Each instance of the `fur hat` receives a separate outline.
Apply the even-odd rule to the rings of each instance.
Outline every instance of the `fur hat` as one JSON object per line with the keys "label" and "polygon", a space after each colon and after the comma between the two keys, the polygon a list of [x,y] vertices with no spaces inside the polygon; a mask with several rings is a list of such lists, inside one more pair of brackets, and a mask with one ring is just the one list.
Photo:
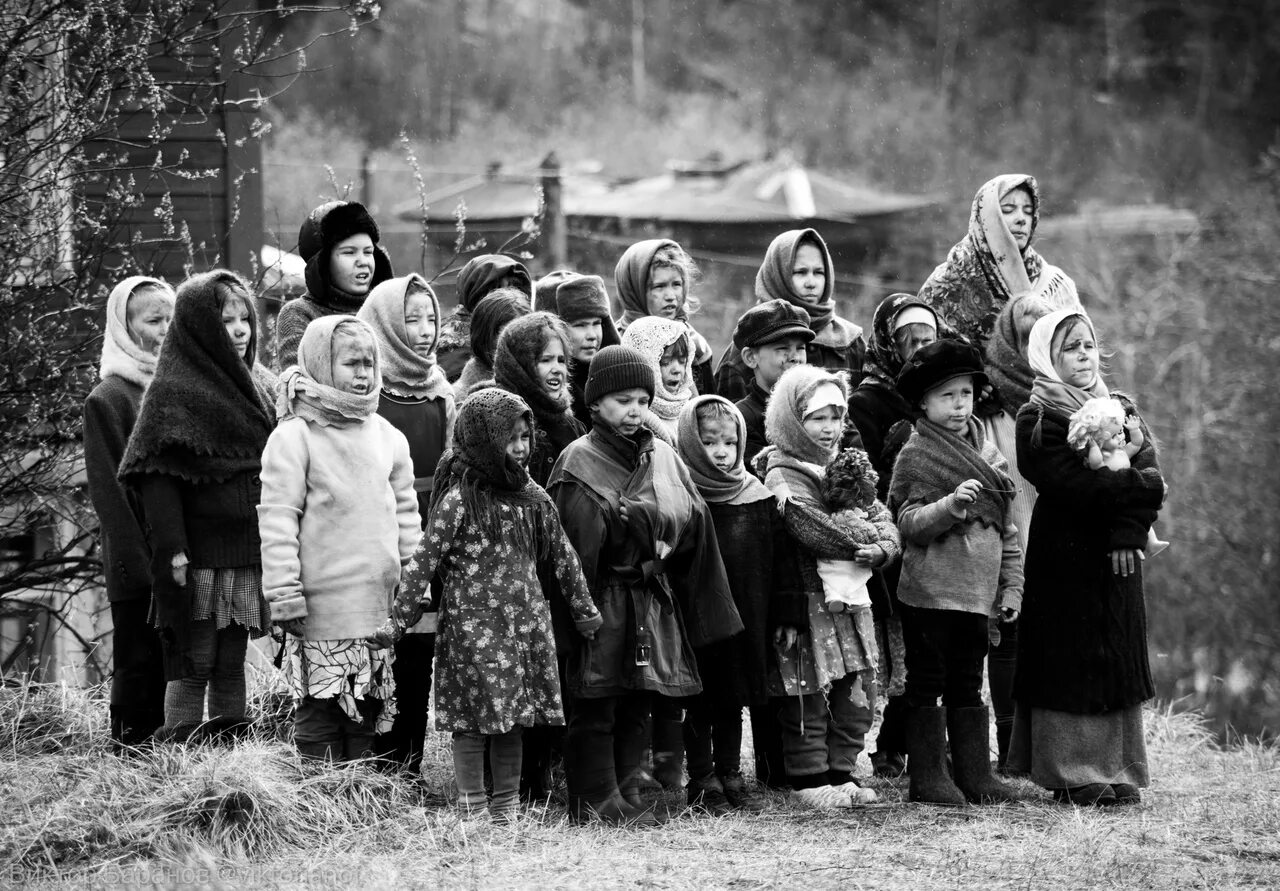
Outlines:
{"label": "fur hat", "polygon": [[833,511],[854,508],[868,508],[876,501],[879,478],[866,452],[859,448],[852,447],[841,450],[826,466],[826,472],[818,487],[826,508]]}
{"label": "fur hat", "polygon": [[606,346],[598,352],[591,361],[587,380],[584,390],[584,399],[587,405],[611,393],[636,387],[644,389],[652,399],[657,385],[653,367],[644,354],[630,347],[620,345]]}
{"label": "fur hat", "polygon": [[[355,202],[334,201],[321,205],[310,212],[301,225],[298,238],[298,253],[306,261],[305,280],[311,298],[328,307],[335,299],[330,293],[329,268],[330,253],[336,244],[356,234],[367,234],[374,243],[374,268],[370,284],[371,289],[394,276],[390,259],[384,248],[379,247],[380,232],[376,223],[363,205]],[[354,312],[364,300],[362,296],[353,306],[342,305],[334,308]]]}
{"label": "fur hat", "polygon": [[622,342],[610,313],[610,304],[603,278],[595,275],[571,274],[560,282],[556,288],[553,303],[547,307],[555,312],[568,324],[584,319],[599,318],[602,326],[600,347],[616,345]]}
{"label": "fur hat", "polygon": [[534,310],[556,312],[557,303],[556,298],[556,291],[560,283],[570,278],[577,276],[577,273],[566,269],[559,269],[548,273],[534,282]]}
{"label": "fur hat", "polygon": [[973,377],[976,395],[988,382],[980,352],[967,343],[951,339],[944,339],[920,348],[905,362],[897,378],[897,386],[900,393],[909,404],[918,404],[928,391],[956,377],[968,375]]}
{"label": "fur hat", "polygon": [[815,335],[811,328],[809,315],[803,308],[797,307],[781,299],[772,299],[751,307],[739,319],[732,334],[733,346],[739,350],[748,347],[754,347],[770,343],[785,337],[800,337],[807,343],[813,340]]}

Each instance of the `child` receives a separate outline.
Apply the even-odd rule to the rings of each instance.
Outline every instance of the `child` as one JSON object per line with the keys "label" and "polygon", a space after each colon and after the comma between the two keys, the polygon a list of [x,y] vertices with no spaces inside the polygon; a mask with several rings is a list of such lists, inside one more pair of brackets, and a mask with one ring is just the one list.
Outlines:
{"label": "child", "polygon": [[[434,470],[441,455],[447,450],[456,413],[452,389],[436,361],[435,351],[441,314],[438,301],[429,284],[416,273],[379,284],[372,291],[356,316],[370,325],[377,340],[382,387],[376,411],[405,436],[409,445],[419,514],[425,522]],[[390,731],[375,738],[375,753],[407,768],[411,774],[419,773],[426,738],[437,613],[431,611],[396,643],[391,667],[394,683],[394,723]],[[433,579],[434,590],[438,594],[438,580]]]}
{"label": "child", "polygon": [[136,512],[117,473],[145,391],[154,377],[159,351],[173,316],[175,294],[168,284],[152,277],[132,276],[119,283],[108,296],[99,382],[86,399],[83,418],[85,467],[90,499],[100,525],[100,551],[112,620],[111,739],[119,747],[138,746],[163,724],[164,679],[159,636],[148,622],[151,582],[147,542]]}
{"label": "child", "polygon": [[[912,294],[898,293],[885,298],[875,310],[864,366],[864,377],[849,398],[848,411],[879,480],[875,491],[883,504],[887,497],[897,453],[910,434],[918,410],[906,402],[897,389],[896,378],[904,363],[917,349],[937,339],[939,326],[935,312]],[[896,595],[900,566],[896,561],[875,572],[870,587],[880,655],[879,678],[881,695],[886,698],[881,725],[876,736],[876,751],[870,756],[876,775],[896,778],[904,772],[906,745],[904,725],[905,649]]]}
{"label": "child", "polygon": [[572,817],[579,820],[596,818],[611,823],[655,824],[658,820],[639,797],[640,763],[645,742],[644,729],[652,694],[678,699],[698,694],[702,688],[693,651],[743,630],[723,571],[710,514],[675,451],[642,424],[656,382],[652,362],[633,348],[615,346],[602,349],[592,362],[585,395],[593,416],[593,430],[564,449],[548,484],[605,622],[598,636],[571,655],[568,685],[575,696],[567,733],[565,759]]}
{"label": "child", "polygon": [[668,239],[649,239],[632,245],[620,258],[615,269],[615,280],[623,310],[616,327],[621,334],[636,320],[649,316],[679,321],[686,329],[693,352],[690,383],[697,393],[714,393],[713,354],[708,343],[687,321],[700,307],[700,302],[689,293],[697,270],[691,257],[678,243]]}
{"label": "child", "polygon": [[483,254],[473,258],[464,265],[458,273],[456,281],[457,306],[441,326],[438,348],[438,362],[450,383],[456,383],[473,354],[471,333],[472,317],[481,301],[497,289],[511,289],[522,293],[528,303],[533,297],[532,280],[526,267],[516,259],[500,254]]}
{"label": "child", "polygon": [[265,370],[256,364],[257,336],[254,302],[245,280],[228,270],[220,269],[188,278],[178,289],[173,320],[121,464],[120,479],[140,494],[150,549],[154,623],[160,630],[165,658],[165,725],[156,736],[183,742],[200,729],[208,696],[209,726],[200,732],[241,732],[245,727],[245,657],[248,639],[266,634],[271,618],[261,590],[261,560],[256,509],[260,495],[260,456],[275,423],[261,378]]}
{"label": "child", "polygon": [[876,662],[874,632],[868,610],[832,614],[825,608],[823,587],[815,564],[820,558],[853,559],[862,567],[876,568],[897,555],[891,541],[881,546],[862,546],[829,517],[821,502],[820,488],[825,467],[838,451],[848,393],[843,378],[810,365],[798,365],[785,372],[775,386],[766,414],[766,431],[771,445],[761,452],[756,462],[765,469],[765,482],[779,502],[787,530],[798,546],[806,609],[803,622],[780,626],[775,632],[777,673],[772,684],[782,729],[784,764],[796,798],[805,805],[823,809],[845,808],[875,800],[875,792],[858,787],[852,776],[872,715],[870,682]]}
{"label": "child", "polygon": [[769,300],[748,309],[739,319],[733,331],[733,344],[751,375],[747,385],[747,394],[736,403],[746,425],[745,465],[752,468],[755,456],[766,446],[764,417],[769,395],[782,373],[793,366],[806,363],[807,345],[814,337],[807,312],[782,300]]}
{"label": "child", "polygon": [[693,398],[680,413],[678,438],[679,451],[714,520],[717,542],[737,609],[746,629],[740,636],[696,650],[704,691],[690,702],[684,728],[689,774],[688,803],[717,815],[735,808],[757,813],[765,807],[761,798],[748,786],[740,770],[743,706],[766,711],[770,629],[781,624],[799,624],[804,618],[804,601],[792,553],[772,493],[744,467],[745,426],[740,412],[721,396],[706,395]]}
{"label": "child", "polygon": [[324,315],[335,314],[354,315],[372,289],[393,275],[387,252],[378,245],[380,234],[378,226],[363,205],[354,202],[332,201],[313,209],[301,225],[298,238],[298,252],[306,263],[305,275],[307,294],[283,304],[276,321],[277,359],[274,367],[281,370],[296,364],[298,344],[309,322]]}
{"label": "child", "polygon": [[551,561],[561,591],[569,602],[578,631],[589,639],[602,622],[549,496],[525,472],[534,421],[528,406],[515,395],[490,387],[471,396],[459,409],[453,448],[438,465],[426,535],[409,565],[390,617],[374,637],[381,645],[396,638],[421,617],[430,579],[440,568],[445,577],[438,632],[435,701],[437,730],[451,730],[459,807],[469,816],[485,814],[484,759],[487,738],[493,790],[486,809],[496,818],[507,821],[515,817],[521,769],[521,729],[564,722],[548,608],[535,572],[538,560]]}
{"label": "child", "polygon": [[[989,748],[989,714],[981,699],[982,673],[988,645],[988,617],[997,610],[1004,621],[1016,620],[1022,593],[1021,549],[1008,512],[1015,488],[1003,469],[1008,463],[985,437],[972,411],[975,396],[987,382],[978,350],[956,340],[942,340],[918,349],[906,362],[896,381],[901,395],[924,412],[896,463],[888,499],[904,541],[903,565],[896,595],[902,604],[907,666],[906,697],[911,800],[947,804],[1015,800],[1014,791],[992,775]],[[946,770],[946,742],[950,741],[954,783]],[[936,704],[941,695],[945,709]]]}
{"label": "child", "polygon": [[[866,348],[860,327],[837,315],[834,294],[834,271],[829,250],[820,235],[813,229],[797,229],[781,233],[770,243],[755,279],[755,294],[758,303],[779,299],[807,312],[814,338],[807,346],[807,363],[829,370],[846,372],[854,385],[860,380]],[[735,402],[747,395],[747,384],[751,376],[736,346],[730,345],[723,353],[716,371],[716,391]]]}
{"label": "child", "polygon": [[494,354],[502,329],[513,320],[531,312],[527,296],[515,288],[498,288],[479,301],[469,319],[470,343],[469,357],[453,385],[454,398],[460,403],[477,390],[493,386],[493,366]]}
{"label": "child", "polygon": [[642,353],[653,367],[657,386],[652,400],[645,415],[645,426],[666,443],[674,447],[678,417],[682,408],[695,393],[692,384],[692,354],[689,347],[688,327],[682,323],[657,316],[647,316],[633,322],[623,334],[622,343]]}
{"label": "child", "polygon": [[568,324],[571,341],[571,356],[572,408],[575,418],[581,422],[585,429],[590,427],[591,419],[584,397],[585,386],[591,361],[601,348],[621,343],[620,338],[609,312],[609,298],[602,279],[598,276],[579,275],[570,273],[561,278],[546,305],[540,299],[539,308],[554,312]]}
{"label": "child", "polygon": [[262,545],[264,594],[270,604],[272,620],[290,634],[290,675],[295,701],[295,745],[305,758],[342,761],[365,757],[372,752],[374,733],[390,730],[393,714],[391,668],[385,654],[370,652],[364,642],[385,616],[403,564],[410,557],[421,533],[409,446],[404,436],[377,413],[381,379],[375,335],[366,322],[343,316],[328,316],[311,322],[299,345],[298,364],[285,370],[277,410],[281,420],[263,451],[262,498],[258,511]]}

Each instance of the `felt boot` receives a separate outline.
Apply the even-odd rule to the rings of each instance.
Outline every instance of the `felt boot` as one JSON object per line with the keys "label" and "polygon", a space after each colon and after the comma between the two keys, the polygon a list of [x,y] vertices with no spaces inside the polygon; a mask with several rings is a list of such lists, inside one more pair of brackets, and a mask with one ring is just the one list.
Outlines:
{"label": "felt boot", "polygon": [[990,803],[1014,801],[1017,797],[1014,789],[996,778],[992,773],[989,740],[990,717],[987,706],[947,708],[947,726],[951,747],[956,784],[970,803]]}
{"label": "felt boot", "polygon": [[699,779],[691,779],[687,786],[687,803],[689,807],[712,816],[723,816],[731,812],[733,808],[726,795],[725,790],[719,778],[712,774]]}
{"label": "felt boot", "polygon": [[910,779],[909,800],[960,807],[966,803],[965,796],[949,776],[946,760],[946,712],[942,707],[911,707],[906,716],[906,731]]}

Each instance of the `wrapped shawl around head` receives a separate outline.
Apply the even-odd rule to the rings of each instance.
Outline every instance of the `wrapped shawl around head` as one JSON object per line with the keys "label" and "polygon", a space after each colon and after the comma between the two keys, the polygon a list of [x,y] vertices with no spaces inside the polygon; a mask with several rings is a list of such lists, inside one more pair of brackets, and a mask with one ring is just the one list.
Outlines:
{"label": "wrapped shawl around head", "polygon": [[1052,355],[1052,344],[1054,336],[1061,327],[1073,319],[1082,319],[1093,333],[1093,323],[1082,310],[1064,309],[1046,314],[1033,325],[1028,342],[1028,363],[1036,375],[1028,401],[1041,407],[1052,408],[1067,417],[1082,407],[1089,399],[1107,396],[1109,392],[1100,374],[1096,375],[1093,383],[1085,388],[1076,387],[1063,381],[1055,368]]}
{"label": "wrapped shawl around head", "polygon": [[823,467],[831,460],[838,448],[825,449],[804,429],[803,422],[810,399],[820,386],[833,384],[841,390],[847,403],[848,387],[844,377],[814,366],[798,365],[787,370],[776,383],[766,410],[765,425],[766,436],[772,447],[767,447],[756,457],[757,467],[765,467],[768,460],[767,453],[775,449],[800,461]]}
{"label": "wrapped shawl around head", "polygon": [[[260,465],[260,457],[275,421],[254,372],[257,341],[256,313],[250,288],[236,273],[221,269],[191,277],[178,288],[173,321],[163,344],[156,371],[124,455],[119,474],[122,480],[150,473],[169,474],[193,483],[221,482]],[[218,284],[242,290],[250,315],[251,336],[246,358],[236,352],[223,324]]]}
{"label": "wrapped shawl around head", "polygon": [[655,391],[649,410],[665,423],[653,431],[670,443],[674,445],[674,424],[684,406],[693,395],[692,375],[693,357],[692,344],[687,351],[685,363],[683,384],[680,390],[674,392],[667,390],[662,380],[660,363],[663,352],[689,333],[685,323],[656,316],[644,316],[628,326],[622,337],[622,345],[631,347],[643,354],[653,369],[655,377]]}
{"label": "wrapped shawl around head", "polygon": [[896,378],[903,364],[894,336],[896,319],[906,309],[912,306],[920,306],[929,310],[934,316],[935,330],[940,338],[943,325],[932,308],[914,294],[896,293],[886,298],[878,305],[873,317],[872,329],[863,368],[865,373],[864,382],[896,391]]}
{"label": "wrapped shawl around head", "polygon": [[[746,471],[744,464],[746,441],[745,421],[740,411],[729,400],[713,395],[701,395],[690,400],[681,411],[677,426],[677,447],[699,492],[707,503],[735,505],[746,504],[772,498],[772,494],[755,476]],[[722,404],[734,420],[737,434],[737,451],[734,465],[728,472],[713,465],[701,442],[698,425],[697,408],[712,403]]]}
{"label": "wrapped shawl around head", "polygon": [[453,485],[458,485],[466,515],[495,541],[506,538],[501,522],[504,511],[525,513],[525,521],[514,523],[514,543],[525,553],[535,558],[546,558],[550,544],[537,534],[543,528],[544,514],[554,508],[546,491],[531,479],[525,469],[506,454],[506,447],[518,420],[524,419],[532,432],[534,424],[532,411],[520,397],[504,390],[489,387],[473,393],[459,409],[453,432],[453,447],[442,455],[434,476],[429,514],[433,516],[441,499]]}
{"label": "wrapped shawl around head", "polygon": [[[529,405],[537,422],[537,435],[547,435],[555,445],[556,454],[584,432],[573,416],[567,361],[570,351],[570,336],[564,322],[550,312],[537,311],[512,321],[501,331],[494,357],[494,380],[496,385],[521,397]],[[566,358],[566,371],[560,392],[554,396],[546,390],[537,375],[537,365],[542,349],[554,338],[564,346]]]}
{"label": "wrapped shawl around head", "polygon": [[1023,174],[1006,174],[990,180],[979,189],[973,200],[967,235],[951,249],[946,260],[933,271],[920,290],[919,297],[934,308],[964,336],[981,349],[985,347],[998,313],[1011,300],[1033,293],[1057,306],[1078,304],[1075,282],[1060,269],[1045,262],[1030,245],[1020,252],[1000,210],[1000,201],[1015,188],[1025,188],[1031,195],[1033,205],[1032,240],[1039,220],[1039,192],[1034,177]]}
{"label": "wrapped shawl around head", "polygon": [[[442,321],[438,298],[425,279],[415,273],[391,279],[373,288],[356,316],[370,326],[378,345],[382,388],[393,395],[417,399],[452,398],[452,389],[436,361],[435,350]],[[429,355],[424,356],[414,351],[408,340],[405,319],[405,305],[411,283],[420,286],[431,302],[436,318],[436,340]]]}
{"label": "wrapped shawl around head", "polygon": [[145,388],[149,385],[156,371],[158,357],[140,347],[132,338],[128,330],[127,317],[128,301],[135,291],[145,286],[153,288],[173,306],[175,298],[173,289],[162,280],[145,276],[131,276],[118,283],[112,290],[107,300],[103,347],[100,363],[100,378],[115,375]]}
{"label": "wrapped shawl around head", "polygon": [[[654,259],[660,251],[670,248],[685,253],[678,243],[669,239],[649,239],[631,245],[620,258],[615,268],[615,282],[623,312],[614,324],[617,332],[622,333],[634,322],[651,316],[648,306],[647,295]],[[689,323],[687,307],[689,282],[684,280],[685,298],[677,310],[675,318],[682,323],[690,341],[691,365],[700,365],[713,357],[710,345]],[[606,339],[601,345],[609,345]]]}
{"label": "wrapped shawl around head", "polygon": [[[343,315],[329,315],[312,321],[305,331],[298,347],[298,364],[290,367],[282,373],[276,408],[280,421],[296,416],[321,426],[348,427],[362,422],[376,412],[380,397],[381,365],[375,333],[369,324],[357,318]],[[360,394],[339,390],[334,386],[333,367],[335,340],[342,334],[366,338],[374,351],[374,369],[368,392]]]}

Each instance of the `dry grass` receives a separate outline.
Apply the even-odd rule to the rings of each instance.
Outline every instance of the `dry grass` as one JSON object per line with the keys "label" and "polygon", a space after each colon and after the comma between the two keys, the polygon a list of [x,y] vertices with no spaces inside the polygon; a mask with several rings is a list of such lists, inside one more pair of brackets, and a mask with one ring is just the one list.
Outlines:
{"label": "dry grass", "polygon": [[327,769],[301,763],[290,747],[267,732],[235,748],[171,747],[122,759],[105,744],[105,706],[81,691],[54,688],[0,692],[0,885],[48,888],[137,887],[503,888],[653,887],[954,888],[1268,888],[1280,884],[1280,752],[1269,745],[1220,750],[1197,716],[1158,710],[1147,713],[1149,741],[1156,778],[1141,807],[1098,812],[1054,805],[1038,788],[1025,783],[1026,800],[1008,806],[954,809],[904,804],[904,783],[881,783],[883,803],[843,816],[814,815],[774,795],[770,812],[757,817],[694,818],[667,801],[677,818],[657,831],[573,828],[558,808],[530,807],[513,828],[461,821],[448,806],[448,747],[433,737],[425,783],[418,784],[360,765]]}

